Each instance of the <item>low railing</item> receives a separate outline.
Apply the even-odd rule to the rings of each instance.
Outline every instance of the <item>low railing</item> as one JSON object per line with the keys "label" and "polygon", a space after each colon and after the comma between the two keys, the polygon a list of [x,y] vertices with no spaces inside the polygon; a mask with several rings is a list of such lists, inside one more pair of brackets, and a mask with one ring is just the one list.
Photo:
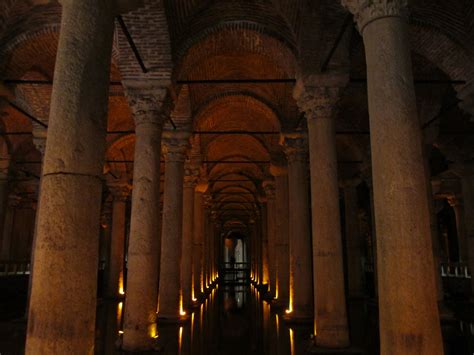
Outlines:
{"label": "low railing", "polygon": [[24,275],[29,275],[30,273],[30,261],[28,260],[0,260],[0,276]]}
{"label": "low railing", "polygon": [[468,265],[464,263],[441,263],[440,268],[441,276],[444,278],[458,278],[469,279],[471,278],[471,274],[469,270]]}

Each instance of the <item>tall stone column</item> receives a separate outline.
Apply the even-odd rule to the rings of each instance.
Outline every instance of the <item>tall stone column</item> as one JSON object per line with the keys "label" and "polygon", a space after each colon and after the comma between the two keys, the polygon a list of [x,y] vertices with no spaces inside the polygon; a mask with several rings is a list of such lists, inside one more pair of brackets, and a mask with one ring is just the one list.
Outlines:
{"label": "tall stone column", "polygon": [[426,355],[443,354],[443,348],[437,304],[432,247],[430,236],[430,220],[424,173],[422,139],[415,98],[407,24],[404,16],[407,0],[388,1],[342,0],[344,4],[353,12],[364,41],[366,54],[374,196],[377,237],[377,250],[381,354]]}
{"label": "tall stone column", "polygon": [[[467,239],[468,255],[468,266],[472,276],[474,273],[474,162],[471,161],[464,164],[461,175],[462,192],[464,204],[464,213],[465,231]],[[471,277],[471,286],[472,294],[474,294],[474,277]]]}
{"label": "tall stone column", "polygon": [[157,336],[155,327],[158,295],[160,248],[160,165],[162,127],[165,117],[168,113],[164,102],[167,92],[165,88],[154,88],[144,89],[129,87],[127,93],[135,121],[136,140],[134,158],[134,168],[130,234],[128,250],[128,255],[127,291],[125,305],[124,320],[123,349],[127,351],[144,351],[153,348],[153,339]]}
{"label": "tall stone column", "polygon": [[6,254],[6,250],[4,250],[3,246],[4,242],[8,245],[7,239],[4,235],[4,226],[7,212],[8,200],[8,180],[9,160],[10,160],[9,156],[2,156],[0,162],[0,259],[5,260],[4,254]]}
{"label": "tall stone column", "polygon": [[164,137],[165,173],[164,189],[163,212],[163,224],[161,242],[161,254],[160,283],[164,286],[160,288],[158,307],[158,319],[173,321],[178,321],[181,317],[180,313],[181,283],[181,262],[182,240],[184,165],[187,150],[189,146],[189,139],[190,133],[181,131],[166,131]]}
{"label": "tall stone column", "polygon": [[358,212],[357,193],[356,186],[351,182],[346,182],[344,188],[345,232],[347,248],[348,289],[349,296],[355,298],[364,297],[364,282],[363,270],[361,262],[363,254],[364,241],[360,233],[358,217]]}
{"label": "tall stone column", "polygon": [[298,81],[294,91],[294,96],[301,111],[305,113],[308,127],[311,180],[312,229],[314,306],[314,329],[316,344],[323,347],[334,348],[348,347],[349,340],[344,283],[343,256],[340,220],[335,127],[335,122],[340,91],[347,81],[346,77],[342,75],[323,75],[315,77],[309,77]]}
{"label": "tall stone column", "polygon": [[270,295],[275,298],[277,289],[276,287],[277,269],[277,253],[276,251],[277,239],[276,220],[281,217],[276,214],[275,188],[274,181],[266,180],[263,185],[266,194],[267,206],[266,219],[267,227],[268,249],[269,278],[270,284]]}
{"label": "tall stone column", "polygon": [[204,200],[203,196],[209,185],[204,181],[199,181],[196,187],[194,198],[194,220],[193,251],[193,301],[196,301],[201,298],[204,291],[204,281],[202,272],[203,256],[203,222]]}
{"label": "tall stone column", "polygon": [[469,255],[468,240],[465,231],[465,227],[464,214],[465,216],[463,201],[459,196],[452,196],[447,199],[449,204],[453,209],[455,215],[457,238],[458,241],[459,259],[460,262],[467,262]]}
{"label": "tall stone column", "polygon": [[193,243],[194,221],[194,196],[199,172],[199,168],[190,164],[185,166],[184,188],[183,195],[183,202],[182,243],[181,274],[181,288],[183,304],[184,309],[190,306],[192,299],[192,290],[193,282],[192,278],[193,264]]}
{"label": "tall stone column", "polygon": [[105,153],[105,142],[110,64],[115,11],[115,1],[109,0],[102,1],[88,0],[80,1],[62,0],[62,21],[55,70],[48,134],[41,181],[40,207],[37,216],[33,271],[25,354],[62,354],[73,353],[92,354],[94,350],[98,254],[98,241],[102,183],[101,179]]}
{"label": "tall stone column", "polygon": [[113,196],[112,209],[112,222],[108,270],[106,290],[106,297],[112,298],[116,298],[124,294],[124,270],[125,238],[126,202],[130,191],[130,187],[126,182],[110,184],[109,188]]}
{"label": "tall stone column", "polygon": [[10,195],[7,199],[6,205],[6,209],[4,217],[3,226],[3,235],[1,249],[0,259],[5,260],[12,259],[11,253],[12,247],[13,229],[13,225],[14,221],[15,211],[21,201],[20,197],[16,195]]}
{"label": "tall stone column", "polygon": [[270,170],[271,174],[275,177],[275,216],[278,216],[275,220],[276,236],[276,280],[275,304],[278,306],[288,306],[289,294],[289,213],[288,190],[288,169],[282,164],[278,165],[271,165]]}
{"label": "tall stone column", "polygon": [[266,285],[265,288],[270,289],[270,281],[269,264],[270,254],[268,229],[267,220],[267,200],[264,196],[264,198],[260,198],[261,207],[261,219],[258,227],[261,240],[261,277],[260,285]]}
{"label": "tall stone column", "polygon": [[289,308],[287,311],[287,318],[295,320],[311,320],[313,316],[313,298],[312,275],[311,244],[309,207],[309,195],[307,157],[307,139],[302,133],[285,134],[283,143],[288,160],[289,209],[289,237],[290,271]]}

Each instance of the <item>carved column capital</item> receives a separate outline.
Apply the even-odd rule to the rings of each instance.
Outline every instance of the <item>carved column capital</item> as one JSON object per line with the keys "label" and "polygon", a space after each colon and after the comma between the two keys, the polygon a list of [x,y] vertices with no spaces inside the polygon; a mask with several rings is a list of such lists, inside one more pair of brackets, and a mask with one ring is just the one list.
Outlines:
{"label": "carved column capital", "polygon": [[347,8],[354,16],[354,18],[358,26],[359,32],[362,33],[365,27],[371,22],[380,18],[387,17],[406,17],[408,12],[407,10],[408,0],[341,0],[343,6]]}
{"label": "carved column capital", "polygon": [[32,132],[33,136],[33,143],[36,149],[40,152],[42,157],[44,157],[45,150],[46,146],[47,133],[47,129],[43,127],[36,123],[33,123],[33,128]]}
{"label": "carved column capital", "polygon": [[189,163],[191,164],[185,164],[184,181],[184,187],[187,188],[192,188],[194,189],[197,185],[199,178],[199,174],[200,172],[199,167],[194,165],[195,164]]}
{"label": "carved column capital", "polygon": [[297,83],[294,88],[293,95],[301,112],[304,112],[308,120],[320,118],[332,118],[337,110],[341,92],[348,82],[348,76],[343,74],[332,74],[328,75],[319,75],[298,79]]}
{"label": "carved column capital", "polygon": [[178,131],[164,131],[162,140],[163,144],[163,151],[165,158],[166,162],[174,161],[177,162],[184,162],[186,157],[186,153],[190,146],[189,142],[190,132]]}
{"label": "carved column capital", "polygon": [[286,133],[281,135],[280,139],[280,143],[283,147],[289,163],[297,161],[306,161],[308,153],[308,141],[306,133],[299,133]]}
{"label": "carved column capital", "polygon": [[114,182],[109,184],[108,185],[109,191],[110,191],[114,199],[114,201],[118,201],[125,202],[130,194],[131,189],[132,189],[131,185],[125,182]]}
{"label": "carved column capital", "polygon": [[275,185],[273,180],[265,180],[262,184],[262,186],[264,189],[266,196],[267,200],[274,200],[275,198]]}
{"label": "carved column capital", "polygon": [[128,99],[131,110],[133,114],[136,126],[149,123],[149,124],[162,125],[166,119],[170,114],[172,105],[168,97],[168,90],[164,87],[149,88],[131,87],[125,87],[126,95]]}

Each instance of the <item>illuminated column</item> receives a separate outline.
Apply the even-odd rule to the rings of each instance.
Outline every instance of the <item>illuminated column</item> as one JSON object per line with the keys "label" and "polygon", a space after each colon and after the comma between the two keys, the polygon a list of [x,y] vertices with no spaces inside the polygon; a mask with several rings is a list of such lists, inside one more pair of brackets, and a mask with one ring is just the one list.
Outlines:
{"label": "illuminated column", "polygon": [[139,88],[127,87],[127,93],[130,105],[134,116],[136,137],[134,160],[134,169],[130,233],[128,250],[127,291],[125,303],[123,345],[123,349],[127,351],[141,351],[150,350],[153,346],[153,338],[157,336],[155,326],[158,295],[160,248],[160,170],[161,140],[163,122],[168,113],[168,106],[164,103],[167,93],[166,88]]}
{"label": "illuminated column", "polygon": [[112,224],[108,270],[106,292],[106,297],[115,298],[124,294],[124,263],[125,241],[126,202],[131,188],[127,183],[116,183],[110,185],[109,188],[113,196],[112,211]]}
{"label": "illuminated column", "polygon": [[258,226],[258,233],[261,240],[261,276],[260,285],[266,285],[265,288],[270,289],[269,261],[269,241],[267,221],[267,202],[266,197],[259,197],[259,201],[261,204],[261,217]]}
{"label": "illuminated column", "polygon": [[312,274],[311,245],[309,203],[308,169],[307,164],[307,138],[300,133],[286,134],[283,142],[288,161],[289,208],[289,237],[290,271],[289,307],[286,317],[293,320],[310,320],[313,316],[313,299]]}
{"label": "illuminated column", "polygon": [[197,300],[203,295],[204,287],[202,270],[203,256],[203,218],[204,200],[203,196],[209,185],[204,181],[199,181],[196,187],[194,198],[194,223],[193,230],[194,228],[193,241],[193,301]]}
{"label": "illuminated column", "polygon": [[277,239],[276,222],[279,217],[276,213],[275,187],[273,181],[267,180],[263,184],[266,196],[267,204],[266,220],[267,226],[268,250],[269,281],[270,283],[270,293],[272,297],[276,297],[276,289],[277,267],[277,255],[276,251]]}
{"label": "illuminated column", "polygon": [[166,131],[164,135],[165,176],[164,187],[163,214],[163,224],[161,240],[161,255],[160,282],[162,286],[159,291],[158,314],[158,319],[171,320],[177,320],[181,318],[180,310],[181,284],[181,267],[183,204],[184,164],[186,151],[189,146],[189,139],[190,133],[179,131]]}
{"label": "illuminated column", "polygon": [[5,235],[4,229],[8,207],[8,175],[10,156],[2,156],[0,160],[0,259],[4,260],[8,259],[10,240],[7,233]]}
{"label": "illuminated column", "polygon": [[367,75],[374,197],[377,237],[377,250],[381,354],[426,355],[444,354],[437,303],[432,246],[430,235],[430,220],[424,171],[422,139],[416,104],[407,24],[405,14],[407,0],[382,0],[378,1],[352,0],[342,0],[354,15],[364,40],[367,66]]}
{"label": "illuminated column", "polygon": [[74,1],[62,0],[62,22],[55,69],[47,143],[41,181],[39,207],[37,215],[33,271],[25,354],[65,354],[72,353],[91,354],[94,350],[94,340],[97,286],[98,244],[102,181],[102,174],[105,152],[108,91],[114,21],[114,0],[98,1],[94,0]]}
{"label": "illuminated column", "polygon": [[182,250],[181,273],[181,286],[183,303],[183,307],[188,307],[192,300],[192,293],[193,249],[194,215],[194,196],[199,172],[199,168],[190,164],[185,166],[184,188],[183,195],[183,219],[182,226],[183,230],[182,239]]}
{"label": "illuminated column", "polygon": [[203,209],[203,258],[201,267],[201,271],[203,276],[204,290],[207,290],[209,283],[209,250],[210,236],[209,229],[211,214],[212,205],[210,192],[208,190],[203,196],[203,200],[204,204]]}
{"label": "illuminated column", "polygon": [[311,173],[312,239],[314,303],[314,331],[316,338],[316,345],[331,348],[340,348],[347,347],[349,343],[344,282],[343,256],[340,219],[335,126],[335,122],[340,91],[347,81],[346,76],[321,75],[314,78],[310,77],[299,80],[294,92],[294,96],[301,111],[306,114],[308,129],[310,163]]}
{"label": "illuminated column", "polygon": [[288,170],[285,164],[271,164],[270,171],[275,178],[275,206],[276,250],[276,292],[275,297],[277,298],[275,305],[280,306],[287,307],[289,299],[289,215],[288,188]]}

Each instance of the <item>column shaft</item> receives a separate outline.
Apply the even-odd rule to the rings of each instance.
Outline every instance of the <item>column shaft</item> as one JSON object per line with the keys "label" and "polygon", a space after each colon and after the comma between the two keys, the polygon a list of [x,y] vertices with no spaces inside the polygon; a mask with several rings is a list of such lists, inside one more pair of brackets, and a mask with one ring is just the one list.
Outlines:
{"label": "column shaft", "polygon": [[107,283],[106,296],[113,298],[117,297],[124,292],[124,266],[125,232],[126,202],[123,198],[118,197],[114,197],[112,209],[112,225],[110,246],[108,279]]}
{"label": "column shaft", "polygon": [[180,318],[181,277],[182,226],[183,218],[183,197],[184,167],[185,151],[187,147],[187,141],[184,139],[168,139],[165,142],[165,170],[162,236],[160,278],[160,283],[164,286],[160,288],[158,310],[158,318],[163,319],[176,320]]}
{"label": "column shaft", "polygon": [[125,351],[144,351],[153,348],[153,338],[157,336],[155,328],[158,295],[160,249],[160,164],[162,125],[164,113],[162,107],[166,89],[144,90],[128,88],[127,93],[134,116],[136,128],[136,135],[131,216],[130,233],[128,252],[127,294],[125,303],[123,345]]}
{"label": "column shaft", "polygon": [[196,190],[194,197],[194,224],[193,247],[193,294],[194,299],[198,299],[201,295],[203,291],[202,263],[203,255],[203,237],[202,233],[203,229],[203,192]]}
{"label": "column shaft", "polygon": [[47,142],[41,181],[39,204],[40,208],[37,215],[34,260],[25,354],[94,354],[98,253],[98,243],[103,166],[105,153],[105,140],[107,116],[107,105],[114,19],[114,0],[99,1],[91,0],[77,1],[63,0],[62,21],[55,70]]}
{"label": "column shaft", "polygon": [[188,307],[192,300],[192,287],[193,251],[194,212],[194,200],[195,178],[191,175],[187,174],[185,180],[183,196],[183,219],[182,248],[181,271],[181,286],[183,303],[183,307]]}
{"label": "column shaft", "polygon": [[381,354],[426,355],[443,354],[443,348],[437,304],[432,247],[430,236],[430,220],[423,163],[422,140],[413,81],[407,23],[401,16],[407,1],[358,2],[357,8],[359,23],[364,40],[367,66],[369,108],[375,213],[377,237],[377,260]]}
{"label": "column shaft", "polygon": [[313,265],[315,326],[316,344],[325,347],[345,347],[349,345],[349,340],[344,283],[343,259],[340,220],[336,146],[335,138],[334,117],[323,116],[308,119],[310,155],[313,250]]}
{"label": "column shaft", "polygon": [[289,208],[289,241],[290,263],[290,274],[289,305],[291,313],[287,315],[293,319],[311,319],[313,312],[312,262],[311,255],[310,219],[309,210],[309,194],[306,144],[305,139],[299,137],[297,138],[286,138],[288,161]]}

